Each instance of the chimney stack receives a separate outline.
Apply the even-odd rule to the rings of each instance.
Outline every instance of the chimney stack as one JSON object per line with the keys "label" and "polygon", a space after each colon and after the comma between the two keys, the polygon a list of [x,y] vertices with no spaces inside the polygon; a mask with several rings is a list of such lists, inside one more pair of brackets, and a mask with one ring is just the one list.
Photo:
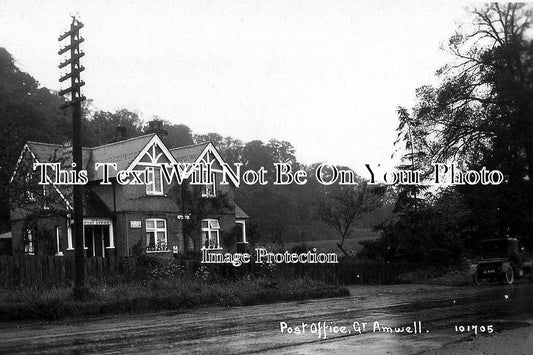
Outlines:
{"label": "chimney stack", "polygon": [[148,129],[144,132],[147,134],[154,133],[158,135],[158,136],[162,138],[167,136],[168,132],[167,131],[163,129],[163,120],[154,119],[153,120],[148,122]]}
{"label": "chimney stack", "polygon": [[120,125],[116,127],[115,135],[112,141],[113,142],[117,142],[126,139],[126,127]]}

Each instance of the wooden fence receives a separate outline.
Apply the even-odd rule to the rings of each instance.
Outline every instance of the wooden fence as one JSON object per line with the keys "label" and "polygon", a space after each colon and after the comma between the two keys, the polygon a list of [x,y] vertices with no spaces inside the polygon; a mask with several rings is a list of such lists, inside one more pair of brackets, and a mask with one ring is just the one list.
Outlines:
{"label": "wooden fence", "polygon": [[[40,256],[10,256],[2,255],[0,258],[0,287],[19,285],[56,285],[69,284],[74,282],[75,275],[74,258],[70,257]],[[108,258],[95,257],[86,259],[87,280],[104,280],[104,278],[118,275],[127,277],[134,274],[136,267],[136,258],[131,257],[113,258]]]}
{"label": "wooden fence", "polygon": [[[414,269],[412,265],[400,264],[388,264],[373,262],[352,262],[333,264],[277,264],[270,268],[267,264],[247,264],[237,267],[228,264],[204,266],[211,272],[221,277],[230,278],[237,278],[250,273],[257,275],[289,277],[298,276],[303,276],[333,284],[386,284],[393,283],[400,273]],[[30,256],[12,256],[0,255],[0,287],[16,286],[21,285],[47,286],[73,284],[75,278],[74,257]],[[86,259],[86,278],[89,283],[112,282],[123,282],[133,280],[140,275],[146,275],[146,261],[139,263],[137,257],[112,257],[108,258],[94,257]],[[203,265],[198,262],[180,262],[185,266],[182,270],[192,275]],[[176,260],[167,260],[162,263],[180,263]]]}

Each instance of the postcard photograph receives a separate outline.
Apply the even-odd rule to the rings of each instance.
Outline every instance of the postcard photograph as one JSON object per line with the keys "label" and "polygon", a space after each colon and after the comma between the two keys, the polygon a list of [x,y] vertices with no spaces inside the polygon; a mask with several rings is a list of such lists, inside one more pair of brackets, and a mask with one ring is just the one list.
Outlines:
{"label": "postcard photograph", "polygon": [[0,354],[532,354],[533,337],[533,4],[459,1],[237,0],[203,1],[0,0]]}

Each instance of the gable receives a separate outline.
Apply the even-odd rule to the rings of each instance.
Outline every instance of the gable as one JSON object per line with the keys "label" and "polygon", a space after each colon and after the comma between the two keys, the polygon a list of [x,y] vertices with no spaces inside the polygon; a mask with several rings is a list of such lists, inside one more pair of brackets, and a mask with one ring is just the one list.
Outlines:
{"label": "gable", "polygon": [[[39,179],[35,175],[38,170],[33,170],[33,163],[52,162],[60,162],[61,156],[61,150],[62,146],[58,145],[34,142],[26,142],[16,164],[11,178],[10,183],[14,182],[15,178],[22,179],[27,179],[29,175],[33,178]],[[57,185],[51,185],[54,191],[56,192],[62,201],[66,204],[67,208],[71,208],[71,205],[65,195],[64,191],[61,191]],[[50,185],[38,185],[42,188],[49,187]],[[25,182],[23,185],[27,185]]]}
{"label": "gable", "polygon": [[198,157],[195,162],[196,163],[212,164],[212,171],[218,172],[222,172],[222,166],[225,162],[224,161],[212,143],[208,143],[202,152]]}
{"label": "gable", "polygon": [[126,169],[127,171],[136,170],[143,170],[148,167],[155,166],[162,164],[173,164],[177,163],[173,156],[168,149],[157,135],[153,135],[153,136],[150,140],[142,149],[128,166]]}
{"label": "gable", "polygon": [[209,143],[210,142],[201,143],[169,149],[174,158],[178,163],[191,163],[195,162],[197,158],[201,155]]}
{"label": "gable", "polygon": [[178,163],[206,163],[208,164],[213,163],[213,171],[219,172],[223,163],[225,163],[215,147],[211,142],[202,143],[188,146],[175,148],[170,150],[173,156]]}
{"label": "gable", "polygon": [[[176,148],[169,150],[156,134],[150,134],[92,148],[82,148],[83,168],[87,170],[89,181],[103,180],[103,168],[95,169],[95,163],[117,163],[117,169],[110,169],[110,177],[115,177],[117,171],[124,170],[128,171],[135,170],[143,170],[147,167],[163,164],[188,163],[202,163],[212,164],[212,172],[222,172],[221,167],[224,162],[214,145],[209,142]],[[13,180],[23,159],[29,159],[33,162],[60,162],[64,158],[65,148],[61,145],[36,142],[27,142],[24,147],[18,160],[11,179]]]}

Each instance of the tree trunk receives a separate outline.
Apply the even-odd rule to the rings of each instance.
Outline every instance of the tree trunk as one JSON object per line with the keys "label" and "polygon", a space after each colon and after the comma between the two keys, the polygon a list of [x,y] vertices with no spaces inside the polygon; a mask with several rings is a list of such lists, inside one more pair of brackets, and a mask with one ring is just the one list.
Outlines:
{"label": "tree trunk", "polygon": [[337,246],[343,253],[347,258],[352,259],[352,257],[347,253],[343,247],[342,243],[338,243],[336,244]]}

